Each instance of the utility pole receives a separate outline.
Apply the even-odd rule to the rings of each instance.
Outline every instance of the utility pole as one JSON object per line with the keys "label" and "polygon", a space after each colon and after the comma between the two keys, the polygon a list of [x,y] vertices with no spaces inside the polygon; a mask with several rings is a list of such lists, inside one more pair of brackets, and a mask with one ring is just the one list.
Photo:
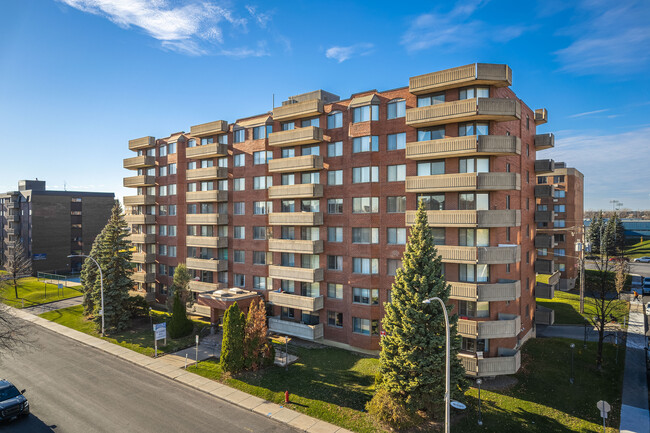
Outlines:
{"label": "utility pole", "polygon": [[580,263],[580,314],[584,314],[584,307],[585,279],[585,235],[584,222],[580,228],[581,234],[581,240]]}

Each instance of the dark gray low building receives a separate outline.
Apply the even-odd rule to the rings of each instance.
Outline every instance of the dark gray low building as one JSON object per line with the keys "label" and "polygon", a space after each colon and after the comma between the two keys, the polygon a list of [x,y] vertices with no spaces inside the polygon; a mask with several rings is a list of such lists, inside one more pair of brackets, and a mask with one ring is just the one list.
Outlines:
{"label": "dark gray low building", "polygon": [[78,258],[67,258],[72,254],[88,254],[97,235],[106,224],[115,201],[113,193],[67,191],[46,191],[46,182],[37,180],[21,180],[18,184],[18,191],[11,191],[0,195],[0,260],[3,264],[8,246],[14,240],[21,239],[32,258],[34,272],[67,272],[80,270],[82,260]]}

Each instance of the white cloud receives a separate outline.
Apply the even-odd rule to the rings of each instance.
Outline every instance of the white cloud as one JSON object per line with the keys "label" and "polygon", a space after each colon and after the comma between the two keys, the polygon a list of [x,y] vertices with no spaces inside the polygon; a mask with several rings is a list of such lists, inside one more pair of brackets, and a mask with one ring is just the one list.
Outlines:
{"label": "white cloud", "polygon": [[326,50],[326,57],[332,59],[336,60],[340,63],[354,56],[363,56],[367,55],[371,53],[374,47],[374,45],[370,43],[359,43],[349,46],[335,46],[331,47]]}
{"label": "white cloud", "polygon": [[601,110],[597,110],[579,113],[568,116],[568,118],[576,118],[588,116],[595,114],[597,114],[609,111],[609,109],[599,109]]}
{"label": "white cloud", "polygon": [[248,12],[258,25],[262,28],[266,28],[267,24],[267,23],[270,19],[270,15],[264,13],[258,12],[256,6],[246,5],[245,7]]}
{"label": "white cloud", "polygon": [[264,41],[259,41],[256,48],[242,47],[221,50],[219,54],[231,57],[241,58],[252,57],[258,57],[269,56],[270,54],[267,48],[267,43]]}

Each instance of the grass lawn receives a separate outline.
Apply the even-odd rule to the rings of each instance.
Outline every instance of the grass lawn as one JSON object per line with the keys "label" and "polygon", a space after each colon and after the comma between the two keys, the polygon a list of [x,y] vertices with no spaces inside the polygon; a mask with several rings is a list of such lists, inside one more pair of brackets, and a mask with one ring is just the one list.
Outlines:
{"label": "grass lawn", "polygon": [[[103,338],[106,340],[142,354],[150,356],[154,355],[153,331],[149,319],[133,319],[131,329],[119,333],[115,333]],[[41,317],[90,335],[101,338],[93,323],[83,317],[83,306],[75,306],[40,314]],[[167,346],[162,346],[163,341],[159,341],[158,348],[158,354],[171,353],[192,346],[195,340],[195,333],[205,326],[205,322],[195,322],[195,332],[189,336],[174,340],[167,338]],[[153,323],[163,323],[169,315],[167,313],[153,312]]]}
{"label": "grass lawn", "polygon": [[22,278],[18,280],[18,297],[16,300],[14,289],[11,281],[6,281],[4,286],[0,290],[0,298],[2,302],[13,307],[18,308],[27,307],[49,302],[80,296],[82,293],[76,289],[63,287],[60,291],[57,284],[47,284],[39,281],[34,277]]}
{"label": "grass lawn", "polygon": [[[577,325],[581,325],[585,323],[585,319],[579,312],[579,294],[574,292],[565,292],[556,290],[553,299],[536,299],[537,304],[555,310],[555,324]],[[616,300],[613,314],[622,326],[624,319],[628,313],[628,302]],[[585,312],[584,317],[589,317],[593,316],[595,310],[592,298],[585,296]]]}
{"label": "grass lawn", "polygon": [[[613,409],[608,425],[617,426],[621,402],[622,376],[625,350],[620,349],[618,365],[614,364],[615,346],[605,344],[605,365],[602,372],[595,371],[595,357],[596,343],[588,343],[586,351],[577,343],[575,351],[575,384],[569,384],[570,358],[569,339],[538,339],[529,341],[522,350],[522,368],[516,376],[517,383],[508,389],[489,391],[483,388],[481,394],[484,426],[477,427],[477,388],[472,388],[466,392],[465,401],[469,408],[461,415],[454,418],[453,430],[467,432],[600,432],[602,428],[596,402],[602,399],[609,402]],[[217,361],[211,360],[202,362],[188,370],[273,402],[283,404],[285,389],[291,393],[290,408],[357,432],[377,432],[382,430],[375,426],[364,410],[365,403],[372,397],[374,390],[374,376],[378,368],[378,359],[359,356],[340,349],[310,349],[293,347],[301,359],[287,370],[275,366],[258,373],[248,372],[231,377],[222,373]]]}
{"label": "grass lawn", "polygon": [[650,240],[646,240],[629,246],[626,249],[624,255],[632,259],[637,257],[650,256]]}

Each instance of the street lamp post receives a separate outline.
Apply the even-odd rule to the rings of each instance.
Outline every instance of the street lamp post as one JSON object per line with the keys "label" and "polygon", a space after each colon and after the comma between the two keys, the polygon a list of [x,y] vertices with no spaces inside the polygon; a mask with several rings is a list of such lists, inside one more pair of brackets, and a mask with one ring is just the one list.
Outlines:
{"label": "street lamp post", "polygon": [[481,426],[483,425],[482,419],[481,408],[481,387],[482,381],[479,377],[476,381],[476,383],[478,386],[478,425]]}
{"label": "street lamp post", "polygon": [[101,267],[95,259],[88,255],[69,255],[68,258],[77,257],[84,257],[92,260],[95,264],[99,270],[100,276],[100,282],[101,304],[101,335],[103,338],[105,329],[104,312],[104,302],[103,279],[103,275]]}
{"label": "street lamp post", "polygon": [[573,343],[570,344],[571,352],[571,372],[570,383],[573,384],[574,382],[574,352],[575,344]]}
{"label": "street lamp post", "polygon": [[445,304],[439,297],[433,297],[423,301],[423,303],[428,304],[435,299],[439,302],[443,311],[445,320],[446,342],[446,373],[445,396],[445,433],[450,433],[450,332],[448,315]]}

